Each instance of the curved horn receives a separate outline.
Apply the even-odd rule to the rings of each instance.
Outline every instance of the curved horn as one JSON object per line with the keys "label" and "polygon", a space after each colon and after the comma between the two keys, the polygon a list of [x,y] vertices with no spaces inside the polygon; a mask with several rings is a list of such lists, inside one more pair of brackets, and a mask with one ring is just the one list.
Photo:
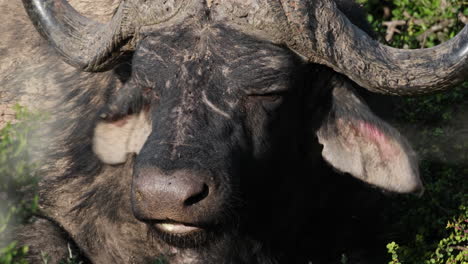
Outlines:
{"label": "curved horn", "polygon": [[23,0],[23,3],[30,18],[36,28],[56,49],[65,59],[67,63],[84,71],[99,71],[110,65],[122,52],[114,52],[124,45],[132,35],[132,29],[123,25],[124,14],[124,6],[122,3],[109,23],[103,24],[93,21],[81,15],[65,0]]}
{"label": "curved horn", "polygon": [[60,54],[64,56],[67,63],[84,71],[101,71],[111,67],[124,52],[134,49],[133,43],[128,47],[123,47],[137,34],[137,30],[143,26],[162,23],[176,16],[187,0],[161,0],[157,1],[135,0],[123,0],[109,23],[104,24],[96,22],[81,15],[65,0],[22,0],[28,15],[38,31],[53,45]]}
{"label": "curved horn", "polygon": [[468,25],[458,35],[449,41],[435,47],[426,49],[408,50],[398,49],[383,45],[374,40],[350,22],[347,18],[336,6],[332,0],[312,0],[308,1],[290,0],[282,0],[283,8],[296,38],[287,44],[314,62],[326,65],[344,74],[363,87],[373,92],[397,95],[410,95],[423,94],[445,89],[464,81],[468,78]]}

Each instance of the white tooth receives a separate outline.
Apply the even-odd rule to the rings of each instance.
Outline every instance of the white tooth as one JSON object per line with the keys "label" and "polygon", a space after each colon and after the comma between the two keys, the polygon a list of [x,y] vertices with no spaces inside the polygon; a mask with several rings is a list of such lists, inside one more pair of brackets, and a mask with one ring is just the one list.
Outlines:
{"label": "white tooth", "polygon": [[161,229],[167,232],[174,233],[187,233],[198,229],[197,227],[193,227],[180,224],[175,224],[163,223],[158,225]]}

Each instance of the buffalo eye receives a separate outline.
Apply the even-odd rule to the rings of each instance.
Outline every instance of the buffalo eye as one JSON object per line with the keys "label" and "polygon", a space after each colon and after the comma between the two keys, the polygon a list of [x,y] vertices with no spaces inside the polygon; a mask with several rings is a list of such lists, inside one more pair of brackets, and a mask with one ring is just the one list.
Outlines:
{"label": "buffalo eye", "polygon": [[250,95],[250,99],[251,98],[262,105],[262,108],[268,112],[274,111],[276,109],[283,103],[284,99],[284,95],[279,93],[272,93],[268,94],[260,94]]}
{"label": "buffalo eye", "polygon": [[124,119],[128,116],[139,113],[146,109],[146,112],[150,105],[158,101],[159,97],[155,91],[150,87],[137,87],[128,85],[117,91],[110,97],[108,102],[101,110],[99,116],[103,121],[112,122],[118,121]]}
{"label": "buffalo eye", "polygon": [[269,95],[264,95],[260,96],[262,101],[269,103],[278,103],[281,99],[282,101],[282,96],[278,94],[273,94]]}

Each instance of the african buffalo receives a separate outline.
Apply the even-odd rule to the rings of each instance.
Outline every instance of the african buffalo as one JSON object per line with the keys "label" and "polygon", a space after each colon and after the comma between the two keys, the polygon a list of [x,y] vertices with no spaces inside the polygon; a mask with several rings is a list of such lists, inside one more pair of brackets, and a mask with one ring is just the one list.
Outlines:
{"label": "african buffalo", "polygon": [[415,155],[405,139],[393,128],[374,115],[355,90],[358,85],[372,92],[395,95],[417,95],[446,89],[467,79],[468,67],[468,26],[452,40],[431,49],[399,50],[380,44],[357,26],[366,27],[354,2],[343,0],[192,0],[131,0],[71,1],[76,7],[105,9],[114,14],[107,22],[97,22],[84,16],[64,0],[22,0],[29,19],[48,44],[37,40],[27,43],[28,38],[37,39],[21,11],[16,19],[26,44],[20,44],[27,53],[40,57],[31,75],[16,77],[17,82],[31,80],[56,89],[62,100],[56,106],[56,118],[44,176],[40,183],[40,215],[35,222],[24,227],[18,236],[21,242],[30,246],[30,262],[39,264],[44,253],[55,263],[68,256],[68,246],[74,248],[87,261],[94,263],[150,263],[161,256],[169,263],[305,263],[315,252],[296,252],[308,246],[303,234],[310,234],[310,219],[327,216],[314,214],[311,206],[321,170],[321,157],[338,171],[349,174],[371,185],[394,192],[422,192]]}

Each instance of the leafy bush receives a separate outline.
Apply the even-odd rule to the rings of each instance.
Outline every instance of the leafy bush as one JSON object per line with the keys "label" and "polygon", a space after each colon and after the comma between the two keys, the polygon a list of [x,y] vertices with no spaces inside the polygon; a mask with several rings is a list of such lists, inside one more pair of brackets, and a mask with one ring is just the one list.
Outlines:
{"label": "leafy bush", "polygon": [[[422,198],[410,197],[400,197],[385,211],[385,217],[392,228],[385,237],[390,241],[396,240],[386,245],[391,258],[388,263],[412,263],[416,264],[427,263],[468,263],[467,223],[468,187],[465,183],[468,173],[468,120],[466,116],[468,108],[468,83],[465,83],[447,92],[414,98],[399,99],[395,105],[394,122],[400,125],[400,130],[405,131],[422,160],[420,165],[421,175],[425,181],[426,191]],[[459,0],[400,0],[390,1],[360,0],[370,13],[368,19],[380,36],[381,40],[385,39],[389,45],[400,48],[410,48],[431,47],[445,41],[454,36],[461,30],[468,14],[467,2]]]}
{"label": "leafy bush", "polygon": [[462,0],[395,0],[391,1],[385,0],[359,0],[357,1],[364,4],[369,13],[368,18],[376,32],[380,33],[383,39],[391,31],[393,31],[392,38],[386,38],[390,45],[400,48],[414,48],[431,47],[446,41],[452,37],[463,28],[463,22],[468,14],[467,2]]}
{"label": "leafy bush", "polygon": [[[460,209],[463,213],[452,221],[448,222],[446,229],[451,230],[448,236],[444,239],[440,240],[436,248],[433,252],[426,252],[426,260],[424,260],[424,264],[444,263],[450,264],[463,263],[468,263],[468,238],[466,235],[468,232],[468,208],[462,205]],[[412,258],[413,253],[413,249],[409,247],[400,247],[396,242],[392,242],[387,245],[388,252],[391,254],[392,258],[389,264],[401,264],[399,258],[407,260]],[[421,261],[417,262],[415,258],[414,263],[421,263]]]}
{"label": "leafy bush", "polygon": [[[21,246],[15,241],[8,241],[9,233],[19,224],[25,224],[32,221],[32,216],[38,212],[38,197],[37,193],[38,171],[39,163],[34,157],[31,147],[32,133],[39,128],[40,123],[47,119],[46,115],[32,112],[24,107],[17,105],[14,107],[15,113],[15,121],[7,124],[0,131],[0,239],[0,264],[29,264],[24,258],[29,250],[28,246]],[[81,264],[83,263],[68,245],[69,256],[58,263],[62,264]],[[47,252],[42,252],[41,259],[41,264],[46,264],[51,262]],[[154,260],[154,263],[161,264],[167,263],[166,257],[162,256]]]}
{"label": "leafy bush", "polygon": [[44,118],[43,116],[29,111],[25,108],[18,105],[14,107],[16,114],[16,123],[8,123],[5,127],[0,130],[0,233],[0,237],[4,241],[0,241],[0,263],[5,264],[15,263],[19,264],[28,263],[21,258],[28,252],[28,246],[20,246],[15,242],[8,242],[9,232],[14,229],[15,225],[19,223],[27,223],[38,209],[38,197],[36,193],[37,178],[35,174],[38,164],[33,158],[29,149],[29,145],[32,133],[37,128],[40,121]]}

